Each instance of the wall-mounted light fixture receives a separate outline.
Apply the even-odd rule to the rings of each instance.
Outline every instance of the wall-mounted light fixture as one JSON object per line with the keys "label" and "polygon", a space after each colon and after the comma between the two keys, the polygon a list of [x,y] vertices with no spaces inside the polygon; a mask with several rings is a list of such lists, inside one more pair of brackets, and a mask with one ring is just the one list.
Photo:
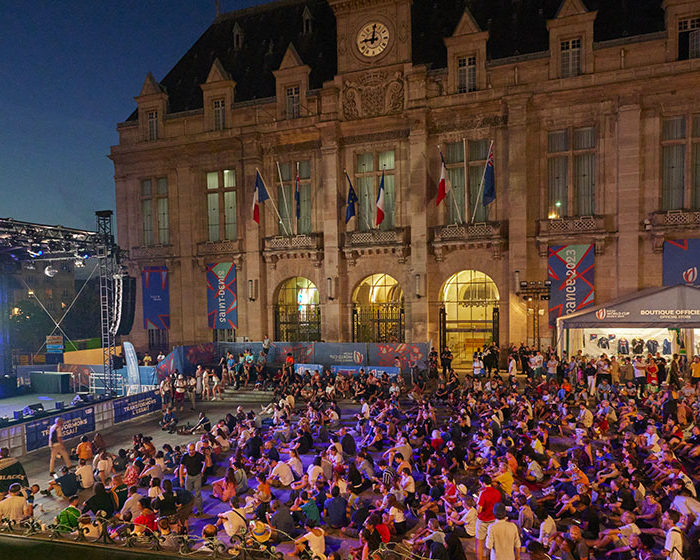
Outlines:
{"label": "wall-mounted light fixture", "polygon": [[248,279],[248,301],[252,302],[256,301],[257,297],[258,287],[258,280]]}
{"label": "wall-mounted light fixture", "polygon": [[414,276],[415,288],[415,294],[416,298],[421,298],[423,295],[423,293],[422,278],[420,273],[416,273]]}
{"label": "wall-mounted light fixture", "polygon": [[333,278],[329,277],[327,277],[327,297],[328,301],[332,301],[335,299],[334,280]]}

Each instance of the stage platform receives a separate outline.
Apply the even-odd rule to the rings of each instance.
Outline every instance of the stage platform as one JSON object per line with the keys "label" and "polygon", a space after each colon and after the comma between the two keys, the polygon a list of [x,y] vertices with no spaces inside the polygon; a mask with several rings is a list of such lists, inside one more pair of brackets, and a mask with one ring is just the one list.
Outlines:
{"label": "stage platform", "polygon": [[14,411],[20,411],[30,404],[42,403],[45,411],[50,412],[55,411],[55,402],[59,401],[63,401],[65,406],[68,407],[75,396],[74,392],[61,394],[53,393],[31,393],[24,395],[2,399],[0,399],[0,417],[6,417],[13,419],[13,415]]}

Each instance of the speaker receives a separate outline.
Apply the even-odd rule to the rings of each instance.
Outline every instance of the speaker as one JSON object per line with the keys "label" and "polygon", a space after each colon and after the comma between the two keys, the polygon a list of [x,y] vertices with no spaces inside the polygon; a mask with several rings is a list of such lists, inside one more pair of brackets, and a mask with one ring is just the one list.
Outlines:
{"label": "speaker", "polygon": [[65,408],[65,404],[64,401],[55,401],[55,409],[60,410],[64,409]]}
{"label": "speaker", "polygon": [[122,295],[121,318],[120,324],[116,335],[128,335],[132,328],[135,314],[136,296],[136,278],[128,276],[122,278]]}
{"label": "speaker", "polygon": [[124,359],[122,356],[114,355],[112,358],[112,368],[116,370],[122,369],[124,366]]}
{"label": "speaker", "polygon": [[16,420],[21,420],[25,417],[24,416],[22,411],[14,411],[13,413],[15,421]]}
{"label": "speaker", "polygon": [[37,404],[30,404],[29,407],[35,414],[40,412],[44,412],[44,409],[43,404],[39,403],[35,403]]}

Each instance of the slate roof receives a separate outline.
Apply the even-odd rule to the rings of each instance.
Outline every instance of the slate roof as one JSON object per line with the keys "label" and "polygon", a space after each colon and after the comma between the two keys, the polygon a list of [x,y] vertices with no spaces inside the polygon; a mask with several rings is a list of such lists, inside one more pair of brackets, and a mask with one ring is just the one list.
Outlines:
{"label": "slate roof", "polygon": [[[200,85],[205,82],[213,60],[217,57],[236,82],[236,102],[275,96],[275,82],[273,73],[279,66],[289,43],[293,42],[304,63],[310,66],[310,88],[315,89],[334,77],[337,68],[335,15],[325,0],[283,0],[225,14],[217,18],[190,49],[161,81],[169,96],[169,111],[173,113],[202,108],[203,100]],[[412,48],[414,64],[426,64],[433,68],[444,68],[447,64],[444,37],[452,36],[466,5],[482,29],[490,31],[487,52],[490,60],[544,51],[548,49],[547,19],[553,19],[563,0],[414,0],[412,11]],[[595,41],[599,41],[664,31],[664,13],[661,0],[583,0],[589,10],[598,10],[594,31]],[[233,28],[237,21],[244,35],[243,48],[237,52],[233,46]],[[304,35],[302,14],[307,6],[313,17],[313,31]],[[127,120],[134,120],[138,117],[135,111]]]}

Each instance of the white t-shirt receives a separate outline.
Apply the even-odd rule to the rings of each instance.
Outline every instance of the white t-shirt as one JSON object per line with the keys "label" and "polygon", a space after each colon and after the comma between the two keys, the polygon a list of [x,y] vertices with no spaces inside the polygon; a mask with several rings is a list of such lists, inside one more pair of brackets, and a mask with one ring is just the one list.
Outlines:
{"label": "white t-shirt", "polygon": [[277,477],[283,486],[289,486],[294,480],[294,476],[290,467],[287,463],[282,462],[278,462],[270,473],[271,477]]}
{"label": "white t-shirt", "polygon": [[301,460],[297,457],[290,457],[287,463],[297,476],[300,477],[303,475],[303,465]]}
{"label": "white t-shirt", "polygon": [[669,551],[668,560],[683,560],[682,550],[683,546],[681,531],[678,527],[674,526],[667,532],[664,546],[664,550]]}
{"label": "white t-shirt", "polygon": [[86,463],[85,465],[78,467],[75,472],[80,479],[82,488],[85,489],[91,488],[94,484],[94,477],[93,473],[92,466]]}
{"label": "white t-shirt", "polygon": [[309,481],[311,485],[315,485],[316,482],[319,476],[323,475],[323,471],[322,467],[311,464],[307,470],[309,477]]}
{"label": "white t-shirt", "polygon": [[405,514],[401,509],[394,506],[392,507],[391,507],[389,511],[389,515],[393,518],[394,523],[400,523],[405,521]]}
{"label": "white t-shirt", "polygon": [[224,517],[224,521],[223,526],[228,536],[233,536],[241,534],[245,532],[247,523],[245,519],[245,511],[239,508],[235,508],[234,510],[230,510],[222,514]]}
{"label": "white t-shirt", "polygon": [[321,528],[317,529],[322,532],[320,536],[315,535],[312,530],[304,535],[304,537],[313,555],[318,556],[323,559],[326,559],[325,552],[325,532]]}

